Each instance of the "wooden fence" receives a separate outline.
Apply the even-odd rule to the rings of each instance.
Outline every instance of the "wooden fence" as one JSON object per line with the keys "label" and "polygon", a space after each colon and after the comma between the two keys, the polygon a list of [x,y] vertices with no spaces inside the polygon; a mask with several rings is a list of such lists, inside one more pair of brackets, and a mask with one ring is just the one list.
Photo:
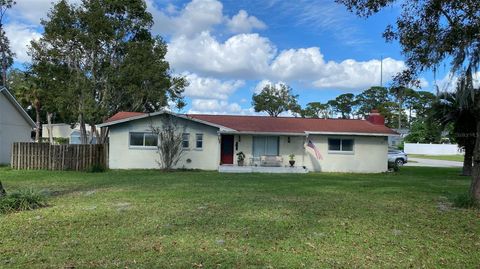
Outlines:
{"label": "wooden fence", "polygon": [[43,143],[28,143],[18,142],[13,144],[12,148],[11,165],[12,169],[37,170],[66,170],[83,171],[89,169],[94,166],[108,167],[108,144],[88,145],[54,145]]}

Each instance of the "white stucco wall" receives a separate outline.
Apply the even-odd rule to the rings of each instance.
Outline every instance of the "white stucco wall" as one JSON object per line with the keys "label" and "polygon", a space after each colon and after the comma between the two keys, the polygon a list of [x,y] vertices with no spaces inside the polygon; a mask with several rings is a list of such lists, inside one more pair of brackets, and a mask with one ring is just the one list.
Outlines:
{"label": "white stucco wall", "polygon": [[16,108],[15,106],[11,104],[9,100],[0,92],[0,164],[9,164],[11,160],[11,149],[14,142],[31,142],[31,134],[32,128],[29,124]]}
{"label": "white stucco wall", "polygon": [[[387,162],[388,142],[386,137],[362,136],[336,136],[310,135],[309,138],[316,146],[322,154],[323,159],[317,160],[313,150],[309,148],[304,148],[305,137],[301,136],[290,136],[290,144],[287,136],[280,136],[279,147],[279,154],[283,159],[283,166],[288,166],[289,156],[292,152],[295,156],[296,166],[306,166],[310,171],[325,172],[349,172],[378,173],[387,171]],[[343,138],[354,139],[354,148],[353,153],[331,152],[328,151],[328,138]],[[238,143],[238,150],[235,150],[235,154],[241,151],[246,155],[246,164],[248,165],[252,157],[252,145],[253,135],[235,135],[235,142]],[[235,156],[234,161],[237,161]]]}
{"label": "white stucco wall", "polygon": [[[110,169],[159,169],[158,163],[159,157],[156,149],[142,149],[129,146],[129,132],[149,132],[151,125],[158,127],[162,126],[161,115],[150,119],[144,119],[132,121],[116,125],[110,127],[109,142],[110,140],[109,165]],[[217,134],[218,128],[213,127],[199,123],[178,118],[178,124],[181,129],[185,128],[184,132],[190,134],[190,149],[184,151],[181,158],[176,167],[177,168],[213,170],[217,170],[220,160],[220,146],[219,139]],[[195,133],[203,133],[203,150],[195,149]],[[192,161],[190,163],[186,162],[188,158]]]}

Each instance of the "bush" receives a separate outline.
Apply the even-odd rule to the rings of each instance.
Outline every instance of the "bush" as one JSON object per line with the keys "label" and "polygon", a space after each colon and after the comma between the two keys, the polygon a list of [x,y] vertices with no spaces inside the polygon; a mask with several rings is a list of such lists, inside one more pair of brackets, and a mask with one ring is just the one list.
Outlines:
{"label": "bush", "polygon": [[388,161],[388,170],[391,171],[398,172],[400,169],[396,162],[392,161]]}
{"label": "bush", "polygon": [[91,166],[87,169],[87,172],[92,173],[102,173],[106,171],[106,169],[103,165],[97,164],[95,164]]}
{"label": "bush", "polygon": [[480,205],[470,193],[466,193],[458,195],[453,199],[453,204],[455,207],[462,208],[472,208],[479,207]]}
{"label": "bush", "polygon": [[46,199],[45,195],[32,189],[24,189],[22,190],[16,191],[8,194],[0,199],[0,213],[7,213],[19,211],[32,210],[38,208],[47,206]]}

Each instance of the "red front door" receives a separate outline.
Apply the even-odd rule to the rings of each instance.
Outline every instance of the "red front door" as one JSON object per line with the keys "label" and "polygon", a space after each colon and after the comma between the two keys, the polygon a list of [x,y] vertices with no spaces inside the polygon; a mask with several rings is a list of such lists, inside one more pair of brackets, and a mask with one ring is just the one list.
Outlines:
{"label": "red front door", "polygon": [[232,135],[222,135],[221,140],[221,164],[233,164],[234,144],[234,136]]}

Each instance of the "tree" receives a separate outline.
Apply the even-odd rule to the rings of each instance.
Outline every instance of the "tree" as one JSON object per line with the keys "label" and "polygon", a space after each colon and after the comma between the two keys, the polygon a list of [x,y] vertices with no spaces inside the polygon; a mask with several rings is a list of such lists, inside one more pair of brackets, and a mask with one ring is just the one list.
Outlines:
{"label": "tree", "polygon": [[329,101],[328,104],[332,107],[335,112],[340,113],[342,118],[346,119],[350,118],[350,116],[356,103],[354,94],[350,93],[345,93],[347,94],[342,94],[338,96],[333,100]]}
{"label": "tree", "polygon": [[303,109],[301,113],[302,117],[309,118],[323,118],[325,119],[330,118],[332,113],[330,105],[327,103],[313,102],[309,102],[311,103],[308,103],[305,109]]}
{"label": "tree", "polygon": [[181,157],[183,152],[183,132],[179,129],[178,123],[172,115],[166,114],[166,118],[162,119],[162,126],[158,127],[151,125],[152,132],[158,139],[157,151],[159,158],[157,162],[162,170],[168,171],[174,168],[175,165],[177,164]]}
{"label": "tree", "polygon": [[[380,111],[385,105],[390,102],[388,94],[388,90],[384,87],[380,87],[376,86],[368,89],[357,95],[355,99],[358,106],[357,112],[361,117],[366,118],[371,112],[371,111],[375,109]],[[385,117],[386,115],[381,114]]]}
{"label": "tree", "polygon": [[456,141],[465,151],[462,175],[471,176],[472,172],[473,158],[473,153],[475,145],[475,137],[474,135],[476,131],[475,120],[476,122],[474,111],[466,109],[462,106],[456,93],[450,93],[446,92],[439,95],[438,99],[434,104],[432,110],[432,117],[436,120],[441,123],[441,128],[446,129],[449,125],[453,124],[453,135]]}
{"label": "tree", "polygon": [[370,114],[373,109],[378,110],[381,115],[385,117],[385,124],[389,127],[394,128],[395,119],[393,111],[394,111],[395,103],[391,100],[388,89],[384,87],[371,87],[361,93],[355,97],[355,101],[358,108],[356,113],[362,118],[366,118]]}
{"label": "tree", "polygon": [[38,88],[32,76],[26,72],[16,69],[9,72],[9,83],[10,89],[16,98],[23,107],[29,107],[33,108],[33,113],[36,120],[35,141],[40,142],[41,114],[41,100],[42,90]]}
{"label": "tree", "polygon": [[298,95],[293,95],[292,90],[288,85],[284,84],[280,84],[278,87],[272,84],[269,84],[264,87],[260,93],[253,95],[252,100],[252,104],[256,112],[266,111],[271,117],[276,117],[283,112],[290,110],[298,110],[298,102],[297,104]]}
{"label": "tree", "polygon": [[[141,0],[129,0],[114,1],[104,0],[82,1],[80,5],[70,5],[67,1],[63,0],[55,4],[49,13],[47,20],[41,20],[45,30],[41,39],[31,43],[32,66],[35,71],[39,66],[42,71],[36,74],[43,79],[53,76],[65,86],[58,96],[59,102],[69,107],[72,115],[68,118],[76,117],[80,127],[82,143],[87,143],[86,124],[90,125],[91,133],[99,134],[94,125],[105,121],[108,117],[121,110],[148,112],[156,111],[168,105],[169,101],[175,102],[179,108],[184,106],[182,94],[187,83],[183,77],[176,77],[171,74],[169,63],[164,60],[167,49],[165,42],[161,38],[150,34],[153,23],[152,15],[146,11],[146,3]],[[97,141],[105,141],[106,131],[100,136]]]}
{"label": "tree", "polygon": [[[459,75],[464,82],[459,88],[464,94],[459,95],[462,106],[468,106],[469,100],[473,100],[473,108],[476,114],[480,114],[480,89],[473,87],[472,79],[472,72],[480,67],[480,51],[478,31],[480,27],[480,2],[476,0],[446,1],[427,0],[335,0],[345,5],[348,9],[355,12],[360,16],[367,17],[376,13],[387,6],[398,5],[402,10],[401,14],[397,19],[395,26],[388,25],[383,35],[387,41],[398,40],[406,57],[406,64],[415,75],[426,70],[434,70],[446,60],[450,66],[452,73]],[[476,119],[476,140],[474,152],[474,162],[472,174],[472,183],[470,189],[470,193],[476,200],[480,200],[480,119]]]}
{"label": "tree", "polygon": [[404,141],[410,143],[440,143],[441,139],[441,132],[442,130],[440,126],[429,118],[426,119],[418,120],[413,123],[409,134],[405,137]]}
{"label": "tree", "polygon": [[5,12],[17,3],[12,0],[0,0],[0,47],[2,62],[1,66],[2,80],[2,86],[7,86],[7,69],[12,66],[13,62],[14,53],[10,50],[10,42],[6,34],[3,26],[4,16],[7,13]]}

